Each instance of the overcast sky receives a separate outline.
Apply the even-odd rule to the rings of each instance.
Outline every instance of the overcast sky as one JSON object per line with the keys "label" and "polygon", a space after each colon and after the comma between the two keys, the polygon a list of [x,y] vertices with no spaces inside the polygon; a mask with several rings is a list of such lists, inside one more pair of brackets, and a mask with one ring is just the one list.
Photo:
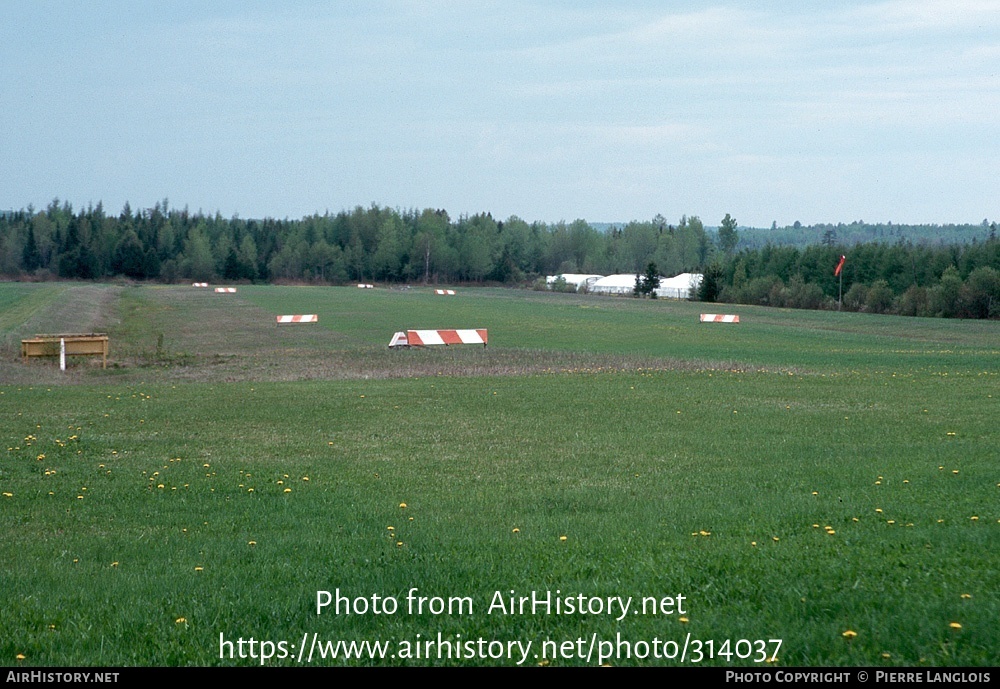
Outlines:
{"label": "overcast sky", "polygon": [[956,223],[1000,218],[1000,3],[993,0],[686,2],[517,1],[341,2],[184,2],[0,0],[0,209],[46,206],[55,196],[80,208],[99,201],[116,214],[126,201],[140,209],[168,197],[172,206],[231,216],[293,218],[375,204],[403,209],[444,208],[453,216],[482,212],[548,222],[581,218],[595,222],[698,215],[711,226],[729,212],[743,225],[865,221]]}

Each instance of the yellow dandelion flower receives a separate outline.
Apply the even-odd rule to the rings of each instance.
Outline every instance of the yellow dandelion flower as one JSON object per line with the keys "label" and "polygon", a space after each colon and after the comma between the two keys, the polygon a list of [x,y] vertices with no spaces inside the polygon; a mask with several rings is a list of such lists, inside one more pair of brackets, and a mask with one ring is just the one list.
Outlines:
{"label": "yellow dandelion flower", "polygon": [[752,541],[751,544],[754,547],[758,546],[756,541]]}
{"label": "yellow dandelion flower", "polygon": [[520,529],[515,527],[515,528],[512,529],[512,533],[519,533],[520,531]]}
{"label": "yellow dandelion flower", "polygon": [[889,659],[891,658],[891,654],[887,652],[883,652],[880,656],[884,659]]}
{"label": "yellow dandelion flower", "polygon": [[401,508],[405,509],[407,506],[408,505],[404,502],[402,502],[399,504],[399,508]]}
{"label": "yellow dandelion flower", "polygon": [[402,541],[398,541],[396,544],[398,548],[399,547],[403,546],[403,542]]}
{"label": "yellow dandelion flower", "polygon": [[567,536],[563,535],[559,537],[560,542],[561,541],[565,541],[567,540]]}
{"label": "yellow dandelion flower", "polygon": [[964,593],[960,595],[960,598],[965,599],[969,599],[973,596],[970,595],[972,594]]}
{"label": "yellow dandelion flower", "polygon": [[978,521],[979,517],[974,515],[969,518],[973,521]]}
{"label": "yellow dandelion flower", "polygon": [[678,620],[681,623],[688,623],[690,619],[685,616],[681,616],[683,617],[679,617]]}
{"label": "yellow dandelion flower", "polygon": [[857,636],[857,632],[849,629],[842,633],[842,636],[849,639],[855,638]]}
{"label": "yellow dandelion flower", "polygon": [[177,624],[184,624],[187,622],[186,618],[182,617],[180,617],[175,620],[176,625]]}
{"label": "yellow dandelion flower", "polygon": [[774,542],[778,542],[779,541],[779,537],[775,536],[771,538]]}
{"label": "yellow dandelion flower", "polygon": [[9,492],[4,492],[3,495],[5,497],[9,497],[7,498],[13,497],[13,493]]}
{"label": "yellow dandelion flower", "polygon": [[958,474],[959,472],[959,470],[955,469],[957,470],[952,470],[953,475],[954,474]]}
{"label": "yellow dandelion flower", "polygon": [[253,546],[254,546],[258,543],[254,540],[250,540],[249,542],[248,540],[248,545]]}
{"label": "yellow dandelion flower", "polygon": [[818,496],[818,492],[817,491],[813,491],[812,494],[814,496]]}
{"label": "yellow dandelion flower", "polygon": [[119,562],[117,561],[113,561],[110,566],[113,567],[117,567],[119,564]]}
{"label": "yellow dandelion flower", "polygon": [[962,629],[962,625],[960,623],[956,622],[952,622],[948,624],[951,629],[958,630]]}
{"label": "yellow dandelion flower", "polygon": [[876,508],[875,511],[876,513],[880,514],[884,511],[880,508]]}
{"label": "yellow dandelion flower", "polygon": [[819,524],[815,524],[815,522],[812,526],[812,528],[819,528]]}
{"label": "yellow dandelion flower", "polygon": [[891,525],[894,524],[895,524],[895,520],[887,520],[887,523]]}
{"label": "yellow dandelion flower", "polygon": [[203,571],[204,568],[201,566],[195,566],[194,569],[194,571],[198,572]]}
{"label": "yellow dandelion flower", "polygon": [[292,491],[292,489],[290,488],[285,488],[283,491],[283,493],[291,493]]}

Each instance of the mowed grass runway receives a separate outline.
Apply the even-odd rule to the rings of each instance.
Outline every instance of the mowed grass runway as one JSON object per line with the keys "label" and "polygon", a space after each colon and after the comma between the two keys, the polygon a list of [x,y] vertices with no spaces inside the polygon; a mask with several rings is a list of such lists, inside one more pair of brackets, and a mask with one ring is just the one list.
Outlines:
{"label": "mowed grass runway", "polygon": [[[1,664],[8,666],[239,665],[312,665],[530,665],[995,666],[1000,658],[1000,436],[997,432],[1000,324],[776,310],[482,289],[442,298],[425,289],[242,287],[232,296],[184,287],[2,284],[0,288],[0,419],[0,502]],[[35,332],[100,330],[112,334],[110,369],[77,359],[63,375],[53,361],[20,363],[17,341]],[[385,347],[395,329],[488,327],[491,345],[399,351]],[[317,591],[338,591],[353,608],[317,611]],[[698,324],[699,311],[738,312],[740,325]],[[318,313],[317,325],[275,326],[276,314]],[[533,595],[553,599],[553,608],[511,609],[508,601]],[[366,649],[324,643],[383,642],[382,658]],[[555,614],[554,600],[580,602],[587,610]],[[422,610],[409,609],[408,598],[427,597]],[[619,598],[633,601],[625,614],[613,601]]]}

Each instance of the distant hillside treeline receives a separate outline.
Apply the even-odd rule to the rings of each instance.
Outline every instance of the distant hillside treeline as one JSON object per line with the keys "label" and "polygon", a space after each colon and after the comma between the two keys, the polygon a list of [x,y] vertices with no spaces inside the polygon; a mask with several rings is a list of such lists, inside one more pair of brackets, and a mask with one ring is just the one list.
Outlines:
{"label": "distant hillside treeline", "polygon": [[[986,318],[1000,317],[1000,246],[994,224],[948,226],[832,225],[764,230],[741,228],[727,214],[718,230],[707,229],[697,216],[683,216],[673,225],[662,216],[621,225],[592,225],[583,220],[548,224],[512,217],[501,221],[486,213],[452,219],[444,209],[400,210],[374,205],[293,220],[227,218],[171,208],[167,199],[148,209],[134,210],[127,205],[118,215],[107,214],[100,203],[78,211],[55,198],[46,208],[0,213],[0,275],[17,279],[105,279],[117,277],[167,282],[208,281],[394,282],[531,284],[544,275],[563,273],[643,273],[651,261],[666,276],[689,271],[707,274],[700,299],[804,308],[835,308],[840,284],[832,272],[841,254],[847,256],[843,273],[843,308],[870,312]],[[873,239],[862,244],[852,241],[870,233]],[[771,239],[757,246],[764,231]],[[811,235],[815,241],[796,245]]]}
{"label": "distant hillside treeline", "polygon": [[867,223],[861,219],[850,223],[822,224],[807,226],[798,223],[780,228],[775,222],[769,229],[744,227],[740,229],[739,248],[761,248],[768,244],[774,245],[804,247],[820,243],[848,245],[867,243],[886,243],[909,242],[916,244],[933,244],[942,245],[963,244],[986,240],[997,235],[996,223],[985,219],[979,224],[919,224]]}

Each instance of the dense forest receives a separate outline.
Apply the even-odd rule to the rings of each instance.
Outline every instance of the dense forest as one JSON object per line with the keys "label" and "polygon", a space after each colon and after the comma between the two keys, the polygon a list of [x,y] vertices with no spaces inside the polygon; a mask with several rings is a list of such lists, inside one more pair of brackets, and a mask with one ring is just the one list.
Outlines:
{"label": "dense forest", "polygon": [[654,259],[663,271],[682,272],[705,264],[712,252],[713,242],[698,217],[683,218],[674,226],[661,217],[602,232],[582,220],[551,224],[527,222],[516,217],[496,221],[489,213],[451,218],[445,210],[402,211],[375,205],[294,220],[226,218],[170,208],[166,199],[149,209],[134,211],[127,205],[118,216],[106,214],[101,204],[77,212],[56,198],[44,211],[27,210],[5,213],[0,219],[0,274],[12,277],[103,279],[121,276],[138,280],[181,281],[298,281],[332,283],[364,281],[444,283],[452,282],[521,284],[547,274],[562,272],[614,273],[638,271]]}
{"label": "dense forest", "polygon": [[[347,283],[351,282],[504,284],[514,286],[544,285],[544,276],[561,273],[642,273],[653,262],[662,276],[698,271],[706,276],[698,297],[704,300],[804,308],[836,308],[883,313],[982,318],[1000,318],[1000,245],[994,224],[951,226],[836,225],[772,227],[771,233],[739,226],[727,213],[717,228],[706,228],[697,216],[682,216],[675,224],[658,215],[651,220],[601,226],[586,222],[530,223],[515,216],[500,221],[485,213],[452,219],[444,209],[402,210],[374,205],[293,220],[228,218],[172,208],[166,199],[147,209],[134,210],[127,204],[118,215],[107,214],[100,203],[77,211],[55,198],[44,210],[27,209],[0,213],[0,274],[10,279],[131,279],[170,283],[184,281]],[[841,277],[833,275],[841,255],[847,255]]]}

